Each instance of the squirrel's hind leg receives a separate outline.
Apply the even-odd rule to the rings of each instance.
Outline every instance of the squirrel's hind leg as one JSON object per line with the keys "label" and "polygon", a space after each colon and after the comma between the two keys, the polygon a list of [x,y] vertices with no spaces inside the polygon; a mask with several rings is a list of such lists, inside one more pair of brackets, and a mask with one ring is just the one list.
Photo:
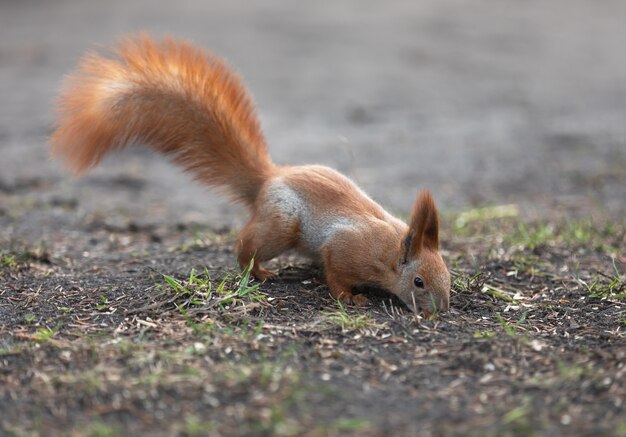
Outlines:
{"label": "squirrel's hind leg", "polygon": [[296,221],[290,220],[282,220],[275,216],[271,217],[267,220],[259,219],[253,216],[240,233],[238,237],[236,248],[239,264],[242,269],[249,265],[250,261],[254,258],[254,264],[251,270],[252,275],[259,280],[262,281],[275,277],[277,274],[262,267],[262,263],[272,259],[297,245],[298,226]]}

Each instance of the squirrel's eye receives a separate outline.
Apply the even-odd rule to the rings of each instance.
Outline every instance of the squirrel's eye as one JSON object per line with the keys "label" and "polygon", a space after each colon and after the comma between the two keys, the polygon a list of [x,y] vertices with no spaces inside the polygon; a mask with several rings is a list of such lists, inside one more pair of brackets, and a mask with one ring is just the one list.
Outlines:
{"label": "squirrel's eye", "polygon": [[422,279],[419,277],[415,277],[414,280],[414,285],[419,288],[424,288],[424,284]]}

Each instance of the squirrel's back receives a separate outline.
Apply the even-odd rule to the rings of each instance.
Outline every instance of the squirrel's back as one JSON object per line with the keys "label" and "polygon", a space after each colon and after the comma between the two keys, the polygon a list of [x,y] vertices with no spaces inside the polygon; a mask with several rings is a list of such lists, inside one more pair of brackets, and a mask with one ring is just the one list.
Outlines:
{"label": "squirrel's back", "polygon": [[58,101],[59,118],[51,139],[53,155],[62,158],[68,167],[79,174],[98,164],[107,153],[134,143],[145,144],[168,156],[196,179],[205,184],[225,188],[233,198],[252,205],[260,188],[274,173],[275,169],[269,157],[264,138],[250,98],[238,75],[220,59],[184,41],[171,38],[156,41],[145,35],[123,39],[111,57],[91,53],[82,58],[78,71],[67,78]]}

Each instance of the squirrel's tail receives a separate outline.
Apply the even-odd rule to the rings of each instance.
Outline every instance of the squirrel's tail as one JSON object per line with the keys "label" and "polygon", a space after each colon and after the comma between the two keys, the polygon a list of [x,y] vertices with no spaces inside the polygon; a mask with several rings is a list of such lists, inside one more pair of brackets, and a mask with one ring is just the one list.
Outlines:
{"label": "squirrel's tail", "polygon": [[98,164],[107,153],[134,143],[145,144],[166,155],[201,182],[212,186],[223,187],[235,199],[252,205],[263,182],[270,178],[274,170],[252,102],[237,74],[220,59],[186,42],[170,38],[156,41],[145,35],[123,39],[112,58],[90,53],[82,59],[77,73],[68,78],[58,100],[59,121],[51,138],[52,154],[62,159],[77,175]]}

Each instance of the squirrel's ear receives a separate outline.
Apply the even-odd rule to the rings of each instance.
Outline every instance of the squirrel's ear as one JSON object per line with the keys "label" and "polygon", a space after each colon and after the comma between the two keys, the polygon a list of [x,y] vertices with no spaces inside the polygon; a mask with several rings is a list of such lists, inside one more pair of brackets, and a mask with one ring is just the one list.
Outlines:
{"label": "squirrel's ear", "polygon": [[415,256],[424,248],[434,250],[438,250],[439,240],[439,221],[438,212],[433,197],[429,191],[423,190],[418,195],[413,207],[408,232],[403,241],[402,249],[403,251],[403,263]]}

